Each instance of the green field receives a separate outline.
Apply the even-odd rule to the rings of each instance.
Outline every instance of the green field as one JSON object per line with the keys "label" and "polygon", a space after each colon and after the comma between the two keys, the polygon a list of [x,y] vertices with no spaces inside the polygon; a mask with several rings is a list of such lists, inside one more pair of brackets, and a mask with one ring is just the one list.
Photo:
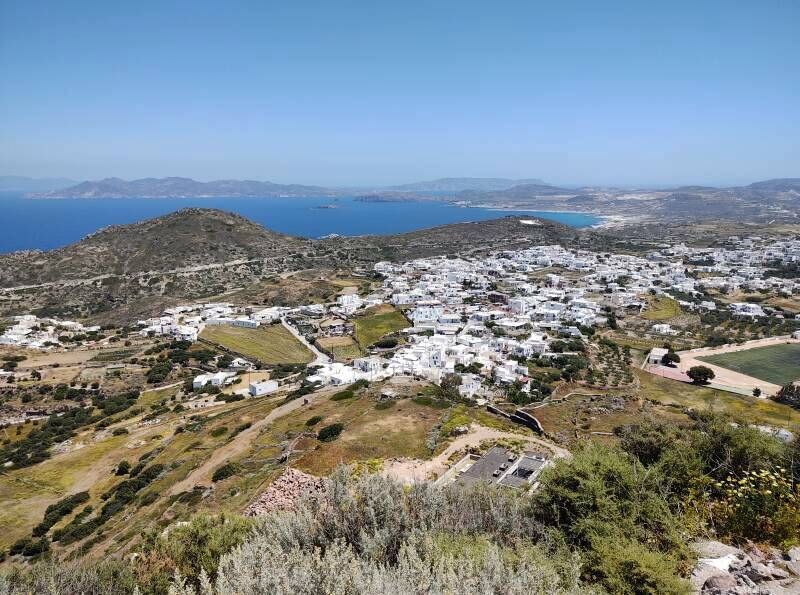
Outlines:
{"label": "green field", "polygon": [[780,344],[740,351],[700,357],[697,359],[734,371],[778,385],[784,385],[800,378],[800,343]]}
{"label": "green field", "polygon": [[365,348],[373,344],[382,337],[387,334],[399,331],[410,326],[408,320],[404,317],[402,313],[390,307],[384,306],[379,306],[370,310],[363,316],[355,319],[355,333],[356,339],[361,346]]}
{"label": "green field", "polygon": [[261,326],[253,329],[222,325],[207,326],[200,335],[201,338],[220,345],[246,357],[254,358],[266,364],[299,363],[307,363],[313,360],[313,354],[281,324]]}

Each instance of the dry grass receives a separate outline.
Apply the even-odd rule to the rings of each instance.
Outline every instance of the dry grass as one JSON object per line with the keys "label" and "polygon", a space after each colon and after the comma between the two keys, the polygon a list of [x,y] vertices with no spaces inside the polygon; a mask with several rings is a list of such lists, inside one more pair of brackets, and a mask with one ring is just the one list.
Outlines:
{"label": "dry grass", "polygon": [[332,353],[336,361],[346,361],[360,357],[362,353],[360,348],[351,336],[342,336],[338,337],[323,337],[316,340],[320,348]]}
{"label": "dry grass", "polygon": [[313,358],[313,354],[301,343],[282,324],[275,324],[252,329],[223,325],[207,326],[201,334],[201,338],[220,345],[230,350],[248,357],[254,358],[266,364],[299,363],[309,363]]}
{"label": "dry grass", "polygon": [[640,370],[635,370],[641,383],[640,394],[643,398],[651,399],[663,404],[670,404],[698,410],[710,409],[717,412],[730,414],[746,420],[750,423],[762,424],[791,429],[800,427],[800,412],[789,407],[770,400],[738,395],[705,387],[701,387],[660,377]]}
{"label": "dry grass", "polygon": [[667,320],[675,317],[681,314],[681,310],[677,301],[669,297],[661,296],[660,298],[652,297],[648,299],[648,306],[646,310],[642,312],[641,317],[646,320],[657,321]]}

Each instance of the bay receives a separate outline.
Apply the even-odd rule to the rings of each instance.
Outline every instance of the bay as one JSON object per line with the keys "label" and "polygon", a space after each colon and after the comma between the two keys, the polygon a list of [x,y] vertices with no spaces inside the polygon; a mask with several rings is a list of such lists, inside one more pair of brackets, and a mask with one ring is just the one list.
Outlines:
{"label": "bay", "polygon": [[587,227],[601,222],[599,217],[583,213],[496,210],[481,208],[466,208],[440,201],[400,202],[358,202],[354,197],[244,198],[106,199],[31,199],[18,194],[0,194],[0,253],[31,249],[47,250],[73,243],[102,227],[117,224],[125,224],[162,215],[187,207],[215,208],[236,213],[254,221],[271,230],[297,236],[316,238],[331,234],[347,236],[397,233],[451,223],[491,219],[507,215],[543,217],[575,227]]}

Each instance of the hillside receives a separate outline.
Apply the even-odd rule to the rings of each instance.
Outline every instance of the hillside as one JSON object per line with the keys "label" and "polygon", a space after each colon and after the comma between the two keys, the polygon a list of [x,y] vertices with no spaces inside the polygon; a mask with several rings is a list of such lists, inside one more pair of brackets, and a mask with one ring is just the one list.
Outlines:
{"label": "hillside", "polygon": [[245,180],[219,180],[208,182],[200,182],[192,179],[179,177],[147,178],[129,181],[116,178],[108,178],[96,181],[86,181],[70,187],[34,195],[34,198],[184,198],[207,197],[267,197],[290,196],[329,196],[337,194],[337,191],[319,187],[291,184],[287,185],[268,182]]}
{"label": "hillside", "polygon": [[800,214],[800,181],[796,179],[779,179],[758,182],[742,187],[717,188],[706,186],[684,186],[673,189],[653,189],[587,188],[568,189],[544,185],[528,184],[500,190],[488,191],[467,190],[456,194],[451,199],[470,205],[501,205],[511,208],[529,208],[545,210],[567,210],[576,209],[597,214],[621,216],[641,222],[690,221],[720,219],[761,223],[770,221],[795,222]]}
{"label": "hillside", "polygon": [[119,275],[150,271],[163,271],[247,259],[271,257],[302,249],[308,243],[304,240],[273,232],[239,215],[212,209],[188,208],[163,216],[131,224],[103,228],[76,243],[47,252],[27,252],[0,256],[0,287],[35,284],[115,274]]}
{"label": "hillside", "polygon": [[604,236],[544,220],[530,219],[536,224],[521,224],[518,218],[510,217],[474,223],[461,223],[387,236],[338,237],[321,240],[312,240],[275,233],[241,216],[213,209],[190,208],[138,223],[104,228],[74,244],[46,252],[33,251],[0,255],[0,314],[17,314],[35,311],[42,315],[83,316],[101,316],[100,320],[126,321],[145,314],[154,313],[176,301],[214,296],[234,288],[246,287],[268,276],[307,268],[350,269],[369,267],[379,260],[403,260],[486,249],[512,248],[534,244],[573,243],[600,245],[608,241]]}

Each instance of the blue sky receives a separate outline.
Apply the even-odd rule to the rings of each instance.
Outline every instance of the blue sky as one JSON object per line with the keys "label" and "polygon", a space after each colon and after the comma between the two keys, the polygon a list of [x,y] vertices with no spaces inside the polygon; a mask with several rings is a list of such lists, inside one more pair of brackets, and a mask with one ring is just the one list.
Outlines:
{"label": "blue sky", "polygon": [[679,183],[731,184],[800,174],[800,1],[545,2],[404,1],[246,2],[49,2],[0,0],[0,175],[65,176],[80,179],[181,175],[198,179],[239,178],[336,185],[388,184],[446,176],[540,177],[554,183],[652,185]]}

